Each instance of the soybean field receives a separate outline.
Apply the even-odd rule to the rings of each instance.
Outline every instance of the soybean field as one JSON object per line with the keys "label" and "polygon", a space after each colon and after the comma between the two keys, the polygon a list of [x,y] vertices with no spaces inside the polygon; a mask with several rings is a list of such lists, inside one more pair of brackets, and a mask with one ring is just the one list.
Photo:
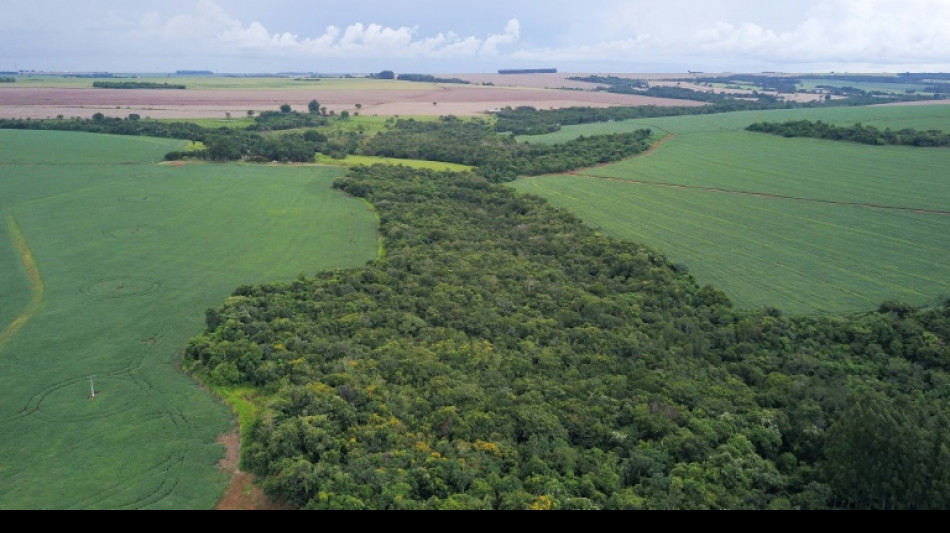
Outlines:
{"label": "soybean field", "polygon": [[512,185],[520,190],[541,195],[579,215],[590,224],[615,237],[640,242],[659,250],[693,274],[698,283],[721,287],[739,307],[772,307],[795,314],[855,313],[870,310],[888,299],[924,306],[950,295],[950,162],[950,149],[862,145],[814,139],[790,139],[744,131],[750,122],[806,119],[841,124],[862,123],[879,127],[950,130],[950,105],[764,111],[680,117],[569,127],[548,136],[529,138],[534,142],[559,142],[578,135],[650,127],[661,141],[654,151],[629,160],[563,175],[522,179]]}
{"label": "soybean field", "polygon": [[240,285],[293,280],[298,275],[362,264],[377,254],[376,219],[364,204],[331,188],[332,182],[344,172],[332,167],[220,164],[170,164],[162,162],[163,153],[181,149],[182,141],[63,132],[1,130],[0,139],[0,325],[0,509],[205,509],[214,507],[224,491],[229,476],[216,465],[225,453],[217,438],[234,427],[228,408],[177,368],[186,342],[203,329],[206,309],[219,305]]}

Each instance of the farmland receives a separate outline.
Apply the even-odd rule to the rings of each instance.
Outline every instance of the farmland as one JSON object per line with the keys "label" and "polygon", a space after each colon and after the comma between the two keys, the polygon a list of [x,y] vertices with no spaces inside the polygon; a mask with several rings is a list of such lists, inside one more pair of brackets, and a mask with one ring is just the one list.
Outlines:
{"label": "farmland", "polygon": [[[217,437],[231,429],[233,417],[180,369],[223,395],[244,428],[241,470],[254,473],[267,493],[294,507],[321,509],[834,508],[857,506],[944,508],[949,464],[936,451],[950,441],[946,416],[950,303],[948,299],[946,150],[860,145],[757,134],[743,129],[752,122],[807,119],[895,128],[946,129],[948,105],[741,112],[586,124],[514,143],[489,120],[391,120],[364,115],[286,132],[269,130],[262,139],[311,141],[296,165],[238,150],[229,164],[162,160],[165,152],[182,150],[185,141],[45,131],[0,131],[0,296],[13,308],[0,310],[0,383],[8,394],[0,408],[0,508],[211,508],[228,482]],[[196,147],[214,147],[250,120],[202,119],[207,128],[226,122],[234,131],[193,132]],[[322,136],[353,141],[336,160]],[[88,126],[145,124],[101,117]],[[570,173],[512,179],[568,168]]]}
{"label": "farmland", "polygon": [[[363,203],[332,190],[329,184],[343,172],[329,167],[156,164],[165,152],[182,147],[181,141],[56,132],[0,132],[0,293],[0,374],[4,395],[0,408],[0,508],[86,508],[211,508],[220,497],[229,477],[215,466],[224,450],[215,440],[232,426],[231,416],[220,403],[176,368],[184,343],[203,328],[205,309],[222,301],[239,285],[290,279],[302,274],[360,264],[376,255],[375,220]],[[35,276],[27,274],[23,249],[35,263]],[[40,290],[39,306],[30,305]]]}
{"label": "farmland", "polygon": [[615,237],[642,242],[665,253],[672,261],[686,265],[699,282],[723,288],[739,305],[754,307],[773,306],[788,312],[807,314],[859,312],[889,298],[925,305],[950,292],[950,240],[950,195],[945,172],[950,156],[946,150],[866,146],[809,139],[786,139],[742,131],[746,124],[759,120],[788,120],[806,118],[844,124],[859,122],[884,128],[948,129],[950,110],[945,106],[895,106],[891,107],[747,112],[568,127],[552,135],[528,138],[535,142],[559,142],[577,135],[647,127],[672,136],[648,156],[578,172],[574,175],[525,179],[513,185],[520,190],[539,194],[583,216],[589,223]]}
{"label": "farmland", "polygon": [[502,86],[505,77],[476,78],[500,85],[481,85],[443,84],[360,78],[331,78],[303,81],[287,77],[250,78],[230,77],[142,77],[135,80],[141,82],[184,84],[188,89],[172,91],[157,89],[117,90],[92,88],[92,80],[49,76],[19,78],[9,87],[0,87],[0,118],[20,118],[89,117],[98,112],[111,117],[124,117],[132,113],[156,119],[185,118],[224,119],[228,114],[234,118],[244,117],[247,111],[275,110],[286,102],[296,109],[305,109],[310,99],[316,99],[330,111],[384,116],[407,115],[419,116],[460,115],[483,115],[492,109],[525,105],[547,107],[638,105],[703,105],[697,102],[579,90],[561,90],[556,88],[568,83],[561,77],[547,78],[541,86]]}

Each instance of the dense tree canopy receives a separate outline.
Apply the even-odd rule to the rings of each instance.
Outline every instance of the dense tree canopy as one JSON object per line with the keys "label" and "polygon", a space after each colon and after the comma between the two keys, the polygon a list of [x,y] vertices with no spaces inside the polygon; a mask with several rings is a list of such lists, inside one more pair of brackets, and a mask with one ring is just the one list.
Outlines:
{"label": "dense tree canopy", "polygon": [[[386,255],[362,268],[330,272],[285,283],[239,288],[222,308],[208,310],[208,331],[188,345],[185,364],[196,374],[218,384],[253,385],[272,398],[249,436],[244,466],[259,474],[268,493],[304,508],[433,509],[472,508],[496,509],[943,508],[949,505],[945,466],[936,467],[950,445],[947,424],[950,305],[923,312],[894,301],[867,315],[850,319],[786,317],[776,310],[734,311],[725,295],[711,287],[699,287],[652,250],[600,236],[567,213],[469,173],[455,174],[379,166],[356,168],[336,186],[374,204]],[[867,398],[896,406],[887,412],[866,408]],[[899,467],[888,462],[914,449]],[[879,444],[869,445],[868,434],[878,435]]]}
{"label": "dense tree canopy", "polygon": [[859,123],[848,126],[839,126],[820,121],[799,120],[782,122],[764,122],[751,124],[746,129],[750,131],[767,133],[789,137],[808,137],[875,145],[897,145],[927,147],[943,147],[950,146],[950,133],[937,130],[921,131],[907,128],[896,131],[889,128],[881,129]]}

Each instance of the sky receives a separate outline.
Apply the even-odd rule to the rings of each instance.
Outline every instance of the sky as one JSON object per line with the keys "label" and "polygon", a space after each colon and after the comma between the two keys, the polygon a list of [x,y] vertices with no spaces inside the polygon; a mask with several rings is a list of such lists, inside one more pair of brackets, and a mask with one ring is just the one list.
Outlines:
{"label": "sky", "polygon": [[161,73],[183,70],[209,70],[219,73],[311,72],[328,74],[392,71],[399,73],[488,73],[510,68],[551,68],[576,73],[787,72],[950,72],[950,0],[499,0],[161,0],[2,0],[0,23],[0,71],[108,72]]}

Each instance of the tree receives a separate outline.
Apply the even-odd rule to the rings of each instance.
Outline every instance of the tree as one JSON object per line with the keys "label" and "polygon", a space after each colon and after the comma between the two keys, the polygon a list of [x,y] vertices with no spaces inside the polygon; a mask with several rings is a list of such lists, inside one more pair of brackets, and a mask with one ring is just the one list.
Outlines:
{"label": "tree", "polygon": [[91,118],[95,121],[102,121],[105,117],[103,113],[99,112],[96,112]]}
{"label": "tree", "polygon": [[311,114],[315,114],[319,112],[320,110],[320,106],[317,100],[316,99],[312,99],[308,104],[308,109]]}
{"label": "tree", "polygon": [[292,109],[290,105],[285,103],[280,106],[280,112],[283,113],[289,113],[293,110]]}
{"label": "tree", "polygon": [[341,120],[348,120],[350,115],[348,111],[347,110],[343,110],[342,112],[341,110],[340,116]]}
{"label": "tree", "polygon": [[253,117],[255,113],[255,111],[253,110],[247,110],[247,116],[249,117]]}
{"label": "tree", "polygon": [[395,75],[393,71],[389,70],[383,70],[375,75],[374,77],[378,79],[395,79]]}
{"label": "tree", "polygon": [[360,103],[356,103],[355,106],[356,109],[358,110],[362,108],[362,104]]}

